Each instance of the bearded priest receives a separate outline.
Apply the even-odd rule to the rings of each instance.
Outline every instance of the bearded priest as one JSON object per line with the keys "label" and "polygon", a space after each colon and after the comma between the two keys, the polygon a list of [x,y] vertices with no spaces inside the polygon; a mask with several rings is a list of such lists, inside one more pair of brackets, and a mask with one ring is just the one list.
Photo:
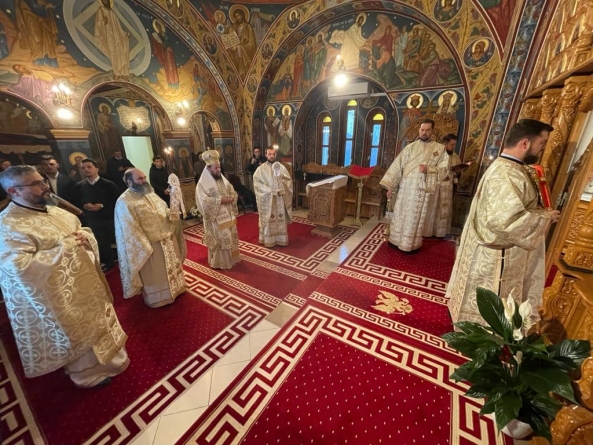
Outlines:
{"label": "bearded priest", "polygon": [[276,149],[268,147],[266,151],[266,162],[259,167],[253,175],[253,179],[259,216],[259,243],[271,248],[276,245],[285,246],[289,244],[287,225],[292,222],[292,179],[285,166],[276,161]]}
{"label": "bearded priest", "polygon": [[379,184],[387,189],[387,198],[391,199],[395,194],[395,205],[389,229],[389,244],[405,252],[413,253],[421,247],[425,221],[430,195],[434,193],[441,182],[449,172],[449,158],[444,145],[431,140],[435,122],[430,119],[423,119],[420,126],[418,140],[406,146],[397,156]]}
{"label": "bearded priest", "polygon": [[120,272],[125,298],[130,298],[142,292],[146,306],[155,308],[173,303],[178,296],[187,290],[182,266],[186,250],[181,231],[176,230],[175,224],[180,224],[176,215],[172,219],[166,204],[155,192],[142,171],[136,168],[127,170],[124,174],[124,181],[128,188],[118,199],[115,208],[115,230]]}
{"label": "bearded priest", "polygon": [[212,269],[229,269],[240,260],[238,234],[236,225],[237,205],[237,194],[231,184],[221,173],[219,154],[216,150],[209,150],[202,153],[202,158],[206,164],[206,168],[202,172],[196,188],[196,203],[199,211],[203,218],[204,230],[205,234],[203,240],[204,244],[208,247],[208,263]]}
{"label": "bearded priest", "polygon": [[104,386],[115,376],[123,372],[130,363],[124,346],[127,338],[120,325],[113,306],[113,297],[101,270],[97,242],[90,229],[81,227],[79,220],[76,216],[53,205],[49,182],[40,175],[34,166],[12,166],[0,173],[0,184],[11,197],[11,201],[0,215],[0,284],[26,377],[38,377],[63,367],[76,387],[85,388]]}

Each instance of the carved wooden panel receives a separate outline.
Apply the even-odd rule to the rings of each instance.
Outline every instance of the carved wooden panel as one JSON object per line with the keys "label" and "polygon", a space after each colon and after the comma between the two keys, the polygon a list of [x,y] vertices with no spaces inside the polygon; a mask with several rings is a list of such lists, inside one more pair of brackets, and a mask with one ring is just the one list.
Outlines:
{"label": "carved wooden panel", "polygon": [[548,83],[558,79],[593,61],[593,0],[560,0],[544,39],[530,85],[530,92]]}
{"label": "carved wooden panel", "polygon": [[566,240],[566,244],[573,244],[577,236],[577,234],[587,210],[588,202],[584,201],[580,201],[575,212],[574,217],[570,222],[570,228]]}

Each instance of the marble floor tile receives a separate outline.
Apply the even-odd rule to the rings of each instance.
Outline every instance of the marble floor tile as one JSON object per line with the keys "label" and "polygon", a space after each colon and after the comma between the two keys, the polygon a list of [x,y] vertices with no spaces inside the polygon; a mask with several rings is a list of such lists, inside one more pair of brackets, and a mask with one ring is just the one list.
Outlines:
{"label": "marble floor tile", "polygon": [[213,371],[209,370],[183,394],[163,412],[163,416],[204,407],[209,406],[210,396],[210,391]]}
{"label": "marble floor tile", "polygon": [[207,407],[200,408],[173,414],[161,416],[155,438],[152,445],[173,445],[196,420],[206,411]]}
{"label": "marble floor tile", "polygon": [[145,431],[132,442],[132,445],[153,445],[154,440],[157,432],[160,421],[160,417],[152,422]]}
{"label": "marble floor tile", "polygon": [[[283,302],[266,317],[264,321],[272,328],[281,327],[296,313],[298,309],[294,307]],[[261,322],[256,328],[263,324]],[[253,329],[252,333],[255,332]]]}
{"label": "marble floor tile", "polygon": [[217,397],[225,390],[234,379],[246,366],[250,362],[247,360],[242,362],[219,366],[214,366],[212,377],[212,384],[210,390],[210,404],[212,404]]}
{"label": "marble floor tile", "polygon": [[250,333],[251,358],[254,358],[269,342],[279,330],[276,326],[275,329]]}

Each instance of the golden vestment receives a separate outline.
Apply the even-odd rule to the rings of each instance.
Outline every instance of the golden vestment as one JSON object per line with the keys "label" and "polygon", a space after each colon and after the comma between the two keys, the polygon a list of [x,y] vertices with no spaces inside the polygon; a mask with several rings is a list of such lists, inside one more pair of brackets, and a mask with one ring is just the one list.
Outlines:
{"label": "golden vestment", "polygon": [[[100,267],[97,242],[89,228],[81,228],[78,218],[68,212],[56,207],[47,207],[47,212],[33,210],[11,203],[0,215],[0,282],[15,339],[26,377],[34,377],[46,374],[65,366],[92,352],[99,364],[109,364],[114,357],[121,353],[124,370],[128,363],[124,348],[127,337],[120,325],[113,307],[113,298]],[[88,241],[80,246],[72,234],[78,230],[86,233]],[[118,374],[121,370],[113,370],[112,375]]]}
{"label": "golden vestment", "polygon": [[130,298],[142,291],[147,305],[157,307],[171,303],[186,290],[185,278],[182,266],[184,260],[185,244],[183,238],[179,239],[180,231],[176,230],[176,226],[169,218],[169,211],[165,202],[153,192],[143,195],[128,189],[117,200],[114,216],[119,265],[125,298]]}
{"label": "golden vestment", "polygon": [[505,299],[511,292],[518,304],[528,300],[532,305],[534,317],[541,300],[544,284],[544,264],[545,234],[551,222],[549,214],[539,207],[539,194],[524,165],[500,156],[492,163],[478,185],[462,235],[456,260],[447,291],[448,305],[454,322],[465,321],[483,322],[478,310],[476,300],[476,287],[488,288]]}
{"label": "golden vestment", "polygon": [[[382,186],[392,190],[396,200],[390,226],[389,242],[395,245],[402,251],[412,251],[422,246],[422,236],[429,199],[429,195],[435,192],[438,186],[448,173],[449,161],[444,145],[434,142],[424,143],[418,140],[406,146],[393,162],[380,182]],[[427,167],[427,173],[421,173],[419,167],[424,163]]]}
{"label": "golden vestment", "polygon": [[276,245],[287,246],[288,241],[287,225],[292,222],[292,180],[286,168],[279,162],[270,163],[266,161],[254,173],[253,180],[259,216],[259,243],[271,248]]}
{"label": "golden vestment", "polygon": [[452,219],[453,199],[453,191],[455,176],[451,168],[457,165],[461,164],[461,158],[455,153],[448,155],[449,163],[449,172],[441,182],[434,193],[429,196],[428,201],[427,213],[425,218],[423,236],[426,237],[444,237],[449,233]]}
{"label": "golden vestment", "polygon": [[[204,233],[203,243],[208,247],[208,262],[211,268],[220,269],[229,269],[240,260],[238,232],[236,227],[237,203],[237,194],[231,184],[222,175],[220,179],[215,180],[208,169],[204,169],[196,188],[196,202],[198,209],[203,217]],[[221,205],[221,200],[225,197],[234,199],[232,204]]]}

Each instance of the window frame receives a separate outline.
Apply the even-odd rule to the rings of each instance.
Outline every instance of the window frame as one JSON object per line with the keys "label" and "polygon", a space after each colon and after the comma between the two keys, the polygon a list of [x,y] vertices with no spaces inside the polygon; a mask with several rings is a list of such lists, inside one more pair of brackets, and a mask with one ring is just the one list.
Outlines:
{"label": "window frame", "polygon": [[[325,127],[329,127],[329,139],[327,147],[328,147],[328,156],[327,163],[331,163],[331,154],[332,132],[333,134],[332,124],[334,123],[331,115],[328,111],[324,111],[320,113],[317,119],[317,142],[316,159],[316,163],[320,165],[328,165],[323,163],[323,131]],[[331,120],[328,122],[323,122],[327,117]]]}
{"label": "window frame", "polygon": [[[386,114],[384,109],[375,107],[368,112],[366,121],[364,142],[362,162],[361,163],[363,167],[370,167],[370,159],[371,155],[373,131],[376,124],[380,124],[380,134],[377,157],[377,166],[381,164],[382,156],[384,150],[385,132]],[[384,119],[375,121],[374,118],[378,114],[382,115]]]}
{"label": "window frame", "polygon": [[[355,99],[345,99],[342,105],[342,114],[340,133],[340,142],[339,159],[341,163],[341,166],[346,167],[352,165],[355,160],[355,145],[357,133],[357,120],[359,101]],[[353,134],[351,139],[346,137],[348,125],[348,111],[354,110]],[[346,144],[350,139],[352,142],[352,147],[351,151],[352,157],[349,164],[347,166],[345,161],[346,149]],[[354,101],[357,105],[348,105]]]}

